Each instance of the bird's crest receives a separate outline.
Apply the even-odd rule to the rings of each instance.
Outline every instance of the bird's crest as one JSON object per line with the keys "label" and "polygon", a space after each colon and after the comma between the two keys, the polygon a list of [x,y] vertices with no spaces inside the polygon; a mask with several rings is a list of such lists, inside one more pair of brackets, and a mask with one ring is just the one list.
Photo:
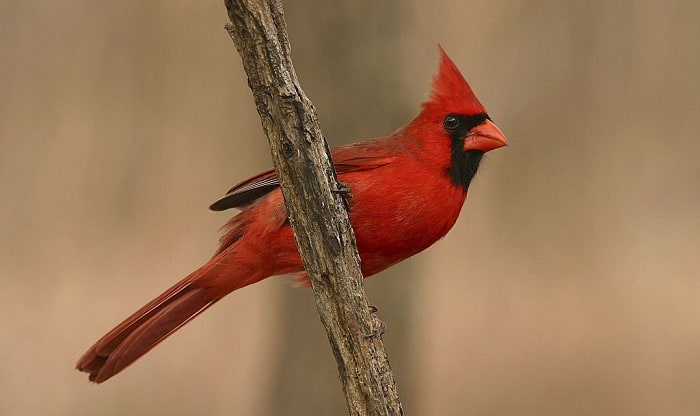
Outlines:
{"label": "bird's crest", "polygon": [[448,111],[468,115],[472,115],[486,112],[483,106],[477,98],[469,85],[462,75],[457,67],[440,45],[439,49],[441,57],[439,71],[433,79],[432,90],[430,97],[423,105],[424,111],[432,112],[431,110],[441,112]]}

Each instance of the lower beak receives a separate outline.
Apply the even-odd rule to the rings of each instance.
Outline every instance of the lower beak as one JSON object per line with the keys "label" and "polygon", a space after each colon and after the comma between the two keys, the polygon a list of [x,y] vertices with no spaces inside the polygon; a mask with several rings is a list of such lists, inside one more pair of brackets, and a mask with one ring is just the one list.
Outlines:
{"label": "lower beak", "polygon": [[507,146],[507,141],[504,134],[500,130],[492,121],[487,120],[475,127],[474,127],[466,137],[464,143],[464,150],[478,150],[486,152],[502,147]]}

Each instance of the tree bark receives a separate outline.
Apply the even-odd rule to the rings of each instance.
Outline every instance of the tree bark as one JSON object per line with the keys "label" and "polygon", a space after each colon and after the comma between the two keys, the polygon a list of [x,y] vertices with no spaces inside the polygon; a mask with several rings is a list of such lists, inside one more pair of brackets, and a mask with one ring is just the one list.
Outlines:
{"label": "tree bark", "polygon": [[351,415],[403,415],[394,378],[381,337],[366,336],[376,330],[364,292],[359,260],[353,232],[349,221],[346,201],[331,161],[329,148],[322,135],[315,109],[300,87],[290,58],[290,47],[280,0],[225,0],[230,22],[226,27],[242,58],[263,128],[270,144],[274,166],[279,176],[289,219],[293,229],[298,247],[313,288],[317,308],[335,356],[348,406]]}
{"label": "tree bark", "polygon": [[[324,135],[330,147],[356,139],[376,137],[392,131],[414,117],[415,106],[401,80],[401,72],[386,69],[402,67],[401,35],[405,30],[404,22],[411,18],[410,11],[401,0],[294,0],[282,0],[295,66],[305,91],[316,107]],[[312,290],[286,291],[278,301],[275,315],[277,330],[276,337],[280,342],[271,365],[272,377],[268,377],[269,397],[259,411],[261,415],[342,415],[347,413],[343,392],[335,381],[337,373],[334,357],[329,352],[325,330],[309,316],[316,313]],[[371,304],[380,305],[380,317],[391,324],[382,339],[390,353],[391,367],[400,387],[402,406],[406,409],[421,402],[420,397],[412,394],[419,382],[414,373],[417,365],[410,327],[414,318],[413,309],[421,304],[421,299],[413,299],[417,294],[415,262],[402,262],[363,282]],[[315,391],[313,398],[306,395],[307,391]]]}

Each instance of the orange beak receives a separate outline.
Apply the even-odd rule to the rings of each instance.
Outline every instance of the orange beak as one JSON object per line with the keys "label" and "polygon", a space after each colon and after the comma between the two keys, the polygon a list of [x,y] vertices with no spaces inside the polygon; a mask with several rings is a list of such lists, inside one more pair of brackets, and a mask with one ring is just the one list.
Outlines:
{"label": "orange beak", "polygon": [[492,121],[487,120],[472,129],[465,139],[464,144],[464,150],[479,150],[485,152],[499,148],[507,145],[507,141],[504,134],[500,130]]}

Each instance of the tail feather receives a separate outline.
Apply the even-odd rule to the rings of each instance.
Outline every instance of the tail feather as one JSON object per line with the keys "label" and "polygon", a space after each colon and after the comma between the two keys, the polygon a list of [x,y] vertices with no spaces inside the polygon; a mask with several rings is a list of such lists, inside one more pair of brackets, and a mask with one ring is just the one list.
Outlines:
{"label": "tail feather", "polygon": [[222,291],[214,291],[201,281],[217,278],[221,270],[215,260],[185,278],[130,316],[100,339],[81,357],[76,366],[78,370],[88,373],[90,381],[101,383],[118,373],[149,351],[170,335],[231,291],[246,284],[237,285],[234,283],[229,286],[230,290]]}
{"label": "tail feather", "polygon": [[90,373],[90,380],[95,382],[100,383],[115,375],[145,354],[166,338],[195,317],[215,302],[207,296],[204,289],[196,288],[185,293],[175,301],[171,302],[162,308],[154,315],[131,332],[106,358],[97,372]]}

